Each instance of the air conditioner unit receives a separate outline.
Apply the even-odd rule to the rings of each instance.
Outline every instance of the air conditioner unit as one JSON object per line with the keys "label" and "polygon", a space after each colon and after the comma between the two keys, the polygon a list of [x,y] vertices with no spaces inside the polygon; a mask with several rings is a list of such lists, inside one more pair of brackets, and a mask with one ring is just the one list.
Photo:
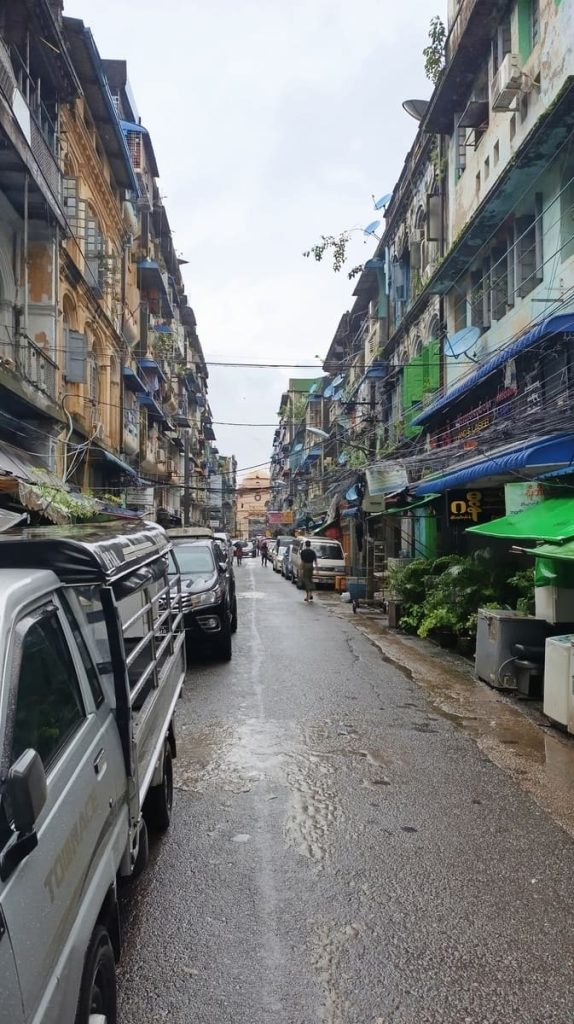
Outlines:
{"label": "air conditioner unit", "polygon": [[491,83],[491,103],[493,111],[510,111],[514,100],[522,90],[523,75],[521,69],[519,55],[507,53]]}

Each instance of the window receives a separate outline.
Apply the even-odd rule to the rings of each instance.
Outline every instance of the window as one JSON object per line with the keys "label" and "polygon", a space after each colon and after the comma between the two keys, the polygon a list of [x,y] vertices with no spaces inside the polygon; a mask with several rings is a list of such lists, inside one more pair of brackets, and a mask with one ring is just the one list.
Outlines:
{"label": "window", "polygon": [[142,140],[142,134],[138,131],[128,131],[126,135],[126,140],[132,163],[135,170],[141,170],[142,168],[141,154]]}
{"label": "window", "polygon": [[493,74],[496,74],[507,53],[511,53],[511,23],[510,14],[507,14],[501,21],[492,40],[492,48],[491,46]]}
{"label": "window", "polygon": [[455,158],[455,175],[457,181],[462,175],[466,167],[466,128],[457,124],[455,132],[455,143],[456,147]]}
{"label": "window", "polygon": [[85,719],[85,712],[75,668],[56,613],[47,612],[31,624],[24,636],[12,741],[11,764],[30,746],[38,752],[46,769],[51,766],[67,742]]}
{"label": "window", "polygon": [[560,207],[560,236],[561,258],[563,262],[574,254],[574,166],[563,175],[561,182]]}
{"label": "window", "polygon": [[78,181],[76,177],[63,177],[63,203],[67,219],[72,232],[76,237],[78,234]]}
{"label": "window", "polygon": [[499,160],[500,153],[499,152],[499,144],[498,140],[497,140],[494,145],[493,154],[493,165],[495,166],[498,164]]}
{"label": "window", "polygon": [[543,280],[543,233],[542,194],[535,194],[535,213],[517,217],[514,223],[514,248],[515,286],[518,293],[521,297],[525,296]]}
{"label": "window", "polygon": [[62,595],[61,599],[64,612],[69,625],[74,637],[86,674],[90,687],[96,708],[100,706],[104,698],[98,674],[76,619],[72,612],[65,595]]}
{"label": "window", "polygon": [[539,0],[530,0],[530,25],[531,43],[533,48],[537,45],[540,39],[540,15]]}
{"label": "window", "polygon": [[506,313],[507,307],[508,285],[508,275],[507,252],[506,248],[501,246],[495,246],[492,251],[492,262],[490,274],[491,296],[491,314],[492,320],[499,321]]}
{"label": "window", "polygon": [[534,47],[540,42],[540,5],[539,0],[518,0],[517,7],[518,37],[518,46],[521,59],[523,62],[527,60]]}

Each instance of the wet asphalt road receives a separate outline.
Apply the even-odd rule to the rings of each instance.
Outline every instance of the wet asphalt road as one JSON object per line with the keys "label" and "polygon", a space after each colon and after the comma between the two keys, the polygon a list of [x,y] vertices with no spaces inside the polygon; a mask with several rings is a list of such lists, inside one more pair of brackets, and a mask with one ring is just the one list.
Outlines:
{"label": "wet asphalt road", "polygon": [[252,559],[238,569],[239,625],[231,664],[193,664],[178,714],[179,751],[173,824],[167,837],[153,846],[150,867],[123,903],[124,949],[120,973],[120,1024],[358,1024],[570,1024],[574,1018],[574,842],[463,732],[433,710],[421,689],[384,660],[373,645],[319,599],[307,606],[296,589]]}

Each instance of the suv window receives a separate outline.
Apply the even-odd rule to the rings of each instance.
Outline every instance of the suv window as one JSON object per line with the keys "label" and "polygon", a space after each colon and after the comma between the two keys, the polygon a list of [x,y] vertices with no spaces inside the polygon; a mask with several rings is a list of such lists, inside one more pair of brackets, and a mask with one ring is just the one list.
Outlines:
{"label": "suv window", "polygon": [[75,667],[61,627],[55,612],[43,616],[32,624],[24,636],[12,741],[11,764],[29,747],[35,749],[39,754],[46,769],[51,765],[69,738],[85,719],[85,711]]}

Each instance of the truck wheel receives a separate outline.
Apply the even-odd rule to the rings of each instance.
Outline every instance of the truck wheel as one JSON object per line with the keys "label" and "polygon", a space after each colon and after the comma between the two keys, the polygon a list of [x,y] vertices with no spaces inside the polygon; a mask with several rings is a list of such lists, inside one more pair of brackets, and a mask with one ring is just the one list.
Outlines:
{"label": "truck wheel", "polygon": [[117,1024],[117,1001],[115,960],[111,940],[105,928],[98,925],[92,934],[85,959],[75,1024],[89,1024],[94,1020],[103,1020],[108,1024]]}
{"label": "truck wheel", "polygon": [[138,852],[129,880],[130,883],[135,882],[140,876],[146,868],[149,858],[149,838],[146,820],[142,817],[140,823],[138,842]]}
{"label": "truck wheel", "polygon": [[238,625],[237,604],[237,598],[235,594],[232,601],[231,614],[231,633],[236,633]]}
{"label": "truck wheel", "polygon": [[168,828],[171,820],[173,801],[173,764],[170,744],[166,741],[164,756],[163,778],[160,784],[151,788],[146,798],[144,806],[144,815],[149,828],[157,832],[164,833]]}
{"label": "truck wheel", "polygon": [[232,632],[231,625],[227,625],[226,628],[222,629],[217,647],[217,653],[222,661],[227,662],[231,660],[232,656],[232,639],[231,634]]}

